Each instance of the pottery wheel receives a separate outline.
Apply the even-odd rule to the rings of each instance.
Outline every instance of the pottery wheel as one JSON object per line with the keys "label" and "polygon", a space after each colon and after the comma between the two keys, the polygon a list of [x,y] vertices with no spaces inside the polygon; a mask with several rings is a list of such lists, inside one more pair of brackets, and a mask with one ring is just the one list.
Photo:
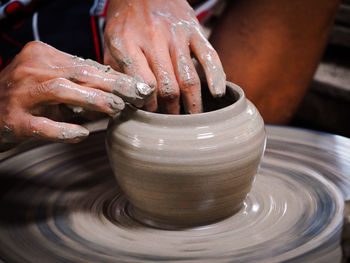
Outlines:
{"label": "pottery wheel", "polygon": [[[342,220],[343,196],[336,186],[324,177],[331,179],[342,188],[345,196],[350,197],[346,187],[349,183],[342,170],[349,168],[345,160],[348,156],[337,156],[337,164],[333,160],[338,153],[328,139],[335,139],[322,134],[311,136],[309,132],[275,127],[269,127],[267,149],[258,176],[243,208],[236,215],[215,224],[197,228],[174,231],[167,231],[148,227],[137,222],[128,213],[129,204],[121,193],[111,172],[105,151],[103,132],[93,134],[84,142],[76,145],[46,144],[8,158],[0,163],[1,180],[0,205],[0,261],[9,262],[137,262],[141,261],[196,262],[277,262],[286,260],[312,262],[327,262],[330,258],[340,260],[341,254],[339,244]],[[347,150],[343,154],[349,154],[349,141],[341,137],[335,137],[348,143]],[[320,140],[331,144],[325,144],[309,139],[306,135]],[[289,136],[281,136],[289,132]]]}

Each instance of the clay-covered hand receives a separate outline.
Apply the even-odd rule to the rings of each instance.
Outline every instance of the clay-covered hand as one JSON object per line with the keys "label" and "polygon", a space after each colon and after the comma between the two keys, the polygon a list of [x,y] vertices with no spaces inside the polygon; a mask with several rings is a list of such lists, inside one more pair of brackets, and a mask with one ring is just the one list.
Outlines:
{"label": "clay-covered hand", "polygon": [[156,0],[111,0],[107,15],[107,21],[105,31],[105,45],[104,62],[109,65],[137,79],[157,88],[157,93],[145,106],[146,110],[153,111],[157,110],[164,113],[179,114],[179,100],[180,94],[186,113],[197,113],[202,111],[200,81],[191,58],[191,50],[196,56],[205,72],[209,88],[213,96],[218,97],[223,96],[225,92],[225,75],[221,63],[217,54],[205,37],[193,10],[185,0],[174,0],[170,1]]}
{"label": "clay-covered hand", "polygon": [[40,139],[67,142],[77,142],[88,136],[88,130],[81,126],[63,122],[53,121],[63,119],[60,104],[70,104],[89,110],[102,112],[112,116],[124,108],[124,100],[142,108],[146,98],[150,96],[153,90],[147,85],[139,82],[127,75],[116,72],[109,67],[101,65],[91,60],[85,60],[59,51],[41,42],[29,42],[5,69],[0,72],[0,116],[1,148],[17,143],[31,137],[35,137]]}

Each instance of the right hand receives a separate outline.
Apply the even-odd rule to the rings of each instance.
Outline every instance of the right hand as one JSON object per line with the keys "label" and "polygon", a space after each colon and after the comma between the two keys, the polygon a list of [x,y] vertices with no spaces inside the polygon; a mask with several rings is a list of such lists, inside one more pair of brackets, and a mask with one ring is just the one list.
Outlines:
{"label": "right hand", "polygon": [[92,60],[85,60],[62,52],[42,42],[29,42],[5,69],[0,72],[0,130],[1,148],[5,148],[31,137],[35,137],[44,140],[74,143],[87,137],[89,133],[87,129],[79,125],[54,121],[66,119],[60,110],[59,104],[69,104],[79,106],[85,109],[104,113],[113,116],[124,108],[124,100],[138,107],[142,107],[145,101],[154,91],[147,85],[141,83],[126,75],[113,70]]}
{"label": "right hand", "polygon": [[146,0],[142,1],[136,0],[110,0],[106,20],[105,35],[104,62],[117,70],[125,73],[157,88],[153,98],[149,100],[145,106],[145,110],[171,114],[180,114],[180,96],[185,113],[202,113],[202,104],[200,80],[191,57],[192,51],[196,56],[205,71],[209,90],[214,97],[223,97],[226,89],[226,76],[217,53],[205,37],[193,10],[188,4],[186,0],[169,1],[157,0]]}

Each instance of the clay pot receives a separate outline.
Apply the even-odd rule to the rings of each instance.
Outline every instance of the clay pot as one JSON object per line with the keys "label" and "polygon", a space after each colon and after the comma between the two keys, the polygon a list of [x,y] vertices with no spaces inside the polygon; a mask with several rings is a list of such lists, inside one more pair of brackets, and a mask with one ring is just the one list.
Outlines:
{"label": "clay pot", "polygon": [[226,96],[220,99],[213,99],[207,91],[207,87],[203,89],[203,104],[205,112],[200,114],[186,115],[172,115],[151,113],[129,106],[116,118],[110,122],[107,132],[106,144],[111,166],[122,190],[131,204],[129,211],[131,215],[143,223],[162,228],[176,228],[189,227],[209,224],[232,215],[242,207],[243,202],[251,188],[262,156],[265,148],[266,135],[263,121],[257,109],[246,99],[243,90],[236,85],[228,82]]}

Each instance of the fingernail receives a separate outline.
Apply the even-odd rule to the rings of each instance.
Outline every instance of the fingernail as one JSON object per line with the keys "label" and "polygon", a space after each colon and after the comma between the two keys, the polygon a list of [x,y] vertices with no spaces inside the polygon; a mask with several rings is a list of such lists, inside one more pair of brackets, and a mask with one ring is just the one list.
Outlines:
{"label": "fingernail", "polygon": [[151,88],[150,86],[146,84],[141,82],[137,82],[136,85],[137,90],[139,94],[140,95],[144,97],[151,95],[155,89],[156,88]]}

